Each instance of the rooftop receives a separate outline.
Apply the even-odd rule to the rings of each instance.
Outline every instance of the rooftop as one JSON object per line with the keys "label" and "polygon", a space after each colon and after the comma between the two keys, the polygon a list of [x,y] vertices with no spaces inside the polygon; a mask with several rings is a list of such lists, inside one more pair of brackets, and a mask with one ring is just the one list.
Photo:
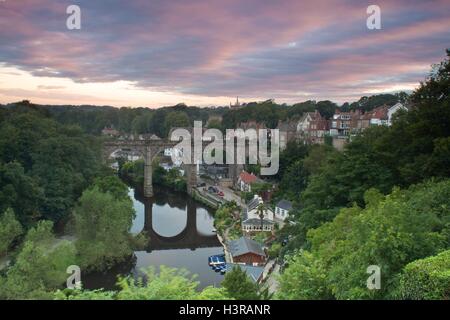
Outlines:
{"label": "rooftop", "polygon": [[227,246],[233,258],[244,254],[250,253],[253,253],[261,256],[265,256],[265,253],[261,244],[251,239],[244,237],[242,237],[236,240],[229,241]]}
{"label": "rooftop", "polygon": [[279,201],[276,205],[276,207],[278,207],[285,210],[291,210],[292,208],[292,203],[290,201],[282,199],[282,200]]}
{"label": "rooftop", "polygon": [[254,174],[250,173],[245,172],[247,171],[242,171],[239,176],[242,181],[247,184],[250,184],[256,181],[257,179],[257,178]]}
{"label": "rooftop", "polygon": [[227,271],[231,271],[234,267],[238,267],[242,270],[246,272],[246,273],[252,281],[257,282],[260,278],[263,273],[264,269],[264,267],[239,264],[235,264],[227,263],[226,266],[227,267]]}

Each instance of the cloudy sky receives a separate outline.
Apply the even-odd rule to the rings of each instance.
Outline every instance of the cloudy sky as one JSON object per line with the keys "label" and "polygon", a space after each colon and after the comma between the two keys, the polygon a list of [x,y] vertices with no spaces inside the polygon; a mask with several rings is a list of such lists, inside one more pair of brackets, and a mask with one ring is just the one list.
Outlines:
{"label": "cloudy sky", "polygon": [[[427,74],[431,64],[441,61],[445,55],[445,48],[450,46],[450,1],[397,0],[393,1],[247,0],[0,0],[0,104],[25,99],[38,103],[59,104],[88,104],[155,107],[183,102],[192,105],[225,105],[239,96],[242,101],[264,100],[273,98],[278,102],[292,103],[312,99],[328,99],[339,102],[356,100],[363,95],[414,89]],[[369,30],[366,26],[367,15],[366,10],[369,4],[377,4],[381,9],[382,30]],[[81,30],[68,30],[66,9],[71,3],[81,7]]]}

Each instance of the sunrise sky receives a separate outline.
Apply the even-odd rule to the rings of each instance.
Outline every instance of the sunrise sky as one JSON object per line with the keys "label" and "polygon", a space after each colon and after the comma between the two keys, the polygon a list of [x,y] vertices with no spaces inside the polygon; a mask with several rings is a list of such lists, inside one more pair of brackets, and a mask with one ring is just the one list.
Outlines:
{"label": "sunrise sky", "polygon": [[[28,99],[36,103],[57,104],[86,104],[155,107],[180,103],[203,106],[226,105],[238,95],[241,101],[274,99],[278,102],[294,103],[311,99],[318,100],[328,99],[338,102],[358,100],[360,96],[414,89],[427,75],[431,64],[441,61],[445,55],[445,48],[450,46],[450,1],[378,1],[222,0],[127,0],[82,0],[0,0],[0,104]],[[381,7],[382,30],[368,30],[366,26],[366,9],[371,3]],[[75,3],[81,7],[81,30],[67,30],[66,25],[66,7]]]}

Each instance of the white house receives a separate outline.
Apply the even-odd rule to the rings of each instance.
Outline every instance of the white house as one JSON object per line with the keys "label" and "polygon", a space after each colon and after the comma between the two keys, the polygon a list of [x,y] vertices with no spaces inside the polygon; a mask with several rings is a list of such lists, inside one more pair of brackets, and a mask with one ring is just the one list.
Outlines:
{"label": "white house", "polygon": [[257,181],[257,177],[254,174],[250,173],[245,172],[247,171],[242,171],[239,176],[237,181],[238,185],[240,191],[249,192],[251,192],[251,184]]}
{"label": "white house", "polygon": [[278,202],[275,207],[275,218],[283,221],[288,217],[289,213],[292,209],[292,205],[291,202],[288,201],[283,199]]}
{"label": "white house", "polygon": [[269,208],[265,206],[263,211],[264,213],[264,217],[261,221],[260,213],[258,209],[260,205],[264,203],[261,197],[256,194],[253,199],[249,202],[247,206],[243,211],[242,230],[246,232],[272,231],[273,231],[275,223],[274,222],[274,215],[273,211]]}
{"label": "white house", "polygon": [[400,103],[396,103],[396,104],[389,108],[388,111],[388,125],[390,126],[392,123],[392,118],[395,113],[400,110],[403,110],[408,111],[408,108],[402,104]]}

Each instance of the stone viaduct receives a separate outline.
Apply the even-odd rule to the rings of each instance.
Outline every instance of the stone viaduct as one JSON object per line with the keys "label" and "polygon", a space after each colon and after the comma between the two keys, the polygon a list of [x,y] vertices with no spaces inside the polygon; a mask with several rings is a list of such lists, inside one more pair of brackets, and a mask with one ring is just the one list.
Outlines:
{"label": "stone viaduct", "polygon": [[[168,148],[172,148],[180,142],[157,138],[149,138],[141,140],[111,140],[103,142],[103,158],[108,161],[114,152],[120,150],[125,150],[138,153],[144,158],[144,197],[153,197],[152,174],[153,170],[152,166],[152,162],[154,158]],[[187,180],[187,194],[192,195],[195,187],[197,186],[197,175],[196,164],[192,160],[190,164],[183,164]],[[237,164],[231,164],[229,167],[229,177],[236,183],[239,174],[243,167],[243,165]],[[210,141],[204,141],[203,144],[207,145],[211,143]]]}

